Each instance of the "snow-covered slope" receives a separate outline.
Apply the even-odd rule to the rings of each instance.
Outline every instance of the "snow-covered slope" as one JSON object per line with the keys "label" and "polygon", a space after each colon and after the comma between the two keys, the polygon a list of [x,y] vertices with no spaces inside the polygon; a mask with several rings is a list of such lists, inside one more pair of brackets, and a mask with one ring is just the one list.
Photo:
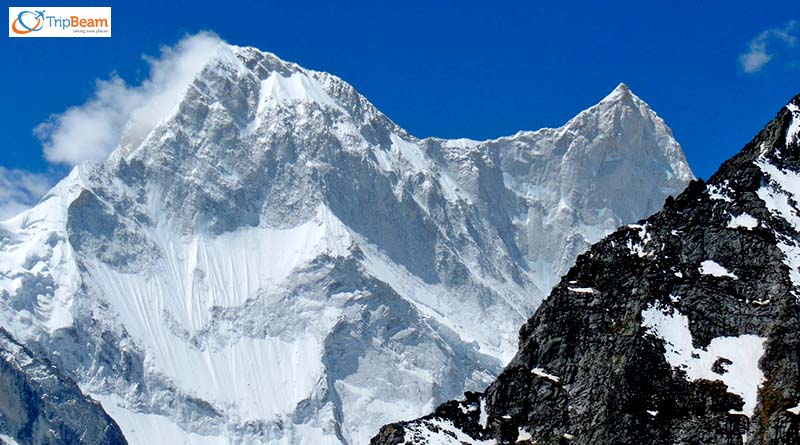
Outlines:
{"label": "snow-covered slope", "polygon": [[0,319],[12,334],[74,378],[85,392],[100,400],[133,445],[168,439],[174,443],[365,444],[383,423],[412,418],[467,389],[482,389],[514,353],[517,331],[579,252],[617,226],[647,215],[693,178],[681,151],[664,122],[624,85],[559,129],[546,129],[489,141],[417,139],[397,126],[350,86],[333,75],[304,69],[257,50],[220,44],[178,102],[152,127],[133,121],[109,161],[79,165],[34,208],[0,225]]}

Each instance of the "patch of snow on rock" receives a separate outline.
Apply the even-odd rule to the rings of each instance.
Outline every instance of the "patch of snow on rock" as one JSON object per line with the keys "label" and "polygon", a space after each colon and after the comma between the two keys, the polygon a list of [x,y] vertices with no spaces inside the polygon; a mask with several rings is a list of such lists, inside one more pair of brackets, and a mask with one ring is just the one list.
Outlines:
{"label": "patch of snow on rock", "polygon": [[755,228],[759,225],[759,221],[755,218],[748,214],[744,213],[737,216],[732,216],[727,226],[729,228],[745,228],[751,230]]}
{"label": "patch of snow on rock", "polygon": [[793,116],[793,120],[789,127],[787,131],[786,137],[787,143],[798,143],[800,140],[800,107],[799,107],[793,103],[787,104],[787,108],[791,111]]}
{"label": "patch of snow on rock", "polygon": [[706,260],[701,263],[699,270],[701,274],[707,275],[711,275],[717,277],[726,277],[734,279],[738,279],[738,277],[719,264],[712,260]]}
{"label": "patch of snow on rock", "polygon": [[725,184],[721,185],[711,184],[707,186],[707,192],[712,200],[718,200],[726,202],[731,202],[734,200],[729,196],[730,192],[730,188]]}
{"label": "patch of snow on rock", "polygon": [[[764,381],[764,375],[757,365],[764,352],[764,338],[747,334],[734,337],[717,337],[711,340],[710,344],[704,349],[694,347],[687,317],[674,309],[669,313],[657,307],[651,306],[642,312],[642,326],[647,328],[650,333],[663,340],[665,349],[664,355],[670,365],[685,372],[688,380],[693,381],[702,379],[722,381],[728,387],[728,391],[741,397],[745,403],[740,413],[751,417],[757,402],[759,385]],[[712,371],[713,364],[723,357],[731,362],[724,373],[720,375]]]}
{"label": "patch of snow on rock", "polygon": [[482,428],[486,428],[488,423],[488,414],[486,410],[486,402],[484,397],[481,397],[480,406],[480,413],[479,422]]}
{"label": "patch of snow on rock", "polygon": [[[800,202],[800,176],[795,172],[781,170],[762,159],[756,163],[769,179],[769,182],[758,190],[757,194],[765,203],[770,212],[788,222],[795,230],[800,231],[800,217],[790,201]],[[790,278],[796,287],[800,287],[800,247],[796,241],[784,238],[779,240],[778,246],[785,256],[784,263],[790,268]]]}
{"label": "patch of snow on rock", "polygon": [[595,290],[591,288],[583,287],[568,287],[568,290],[572,292],[579,293],[591,294],[595,293]]}
{"label": "patch of snow on rock", "polygon": [[474,439],[453,425],[452,422],[439,419],[435,419],[425,422],[426,428],[419,430],[415,430],[415,428],[410,428],[409,435],[411,437],[423,435],[425,442],[404,442],[410,445],[412,443],[420,443],[428,445],[495,445],[496,440],[478,440]]}
{"label": "patch of snow on rock", "polygon": [[559,383],[560,379],[556,376],[548,373],[542,368],[532,368],[532,373],[538,376],[551,381],[555,383]]}

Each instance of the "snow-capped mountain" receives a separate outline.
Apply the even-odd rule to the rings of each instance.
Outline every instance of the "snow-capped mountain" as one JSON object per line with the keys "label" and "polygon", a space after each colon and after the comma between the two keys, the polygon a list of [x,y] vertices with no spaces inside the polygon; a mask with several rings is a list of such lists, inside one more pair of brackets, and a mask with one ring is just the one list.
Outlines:
{"label": "snow-capped mountain", "polygon": [[624,85],[560,128],[535,131],[489,141],[419,139],[409,135],[338,77],[302,68],[255,49],[221,44],[196,76],[177,105],[166,111],[153,129],[133,121],[109,161],[80,164],[34,208],[0,225],[0,321],[18,341],[75,380],[85,393],[100,401],[131,444],[174,443],[366,444],[382,424],[416,417],[467,390],[483,390],[516,349],[517,330],[579,253],[613,229],[651,213],[694,178],[666,124]]}
{"label": "snow-capped mountain", "polygon": [[636,224],[624,226],[585,252],[521,330],[519,351],[499,377],[483,394],[469,392],[460,400],[445,403],[425,418],[384,427],[372,445],[569,444],[797,444],[800,437],[800,209],[800,104],[799,94],[737,155],[723,165],[708,183],[694,180],[678,198],[668,199],[662,211]]}

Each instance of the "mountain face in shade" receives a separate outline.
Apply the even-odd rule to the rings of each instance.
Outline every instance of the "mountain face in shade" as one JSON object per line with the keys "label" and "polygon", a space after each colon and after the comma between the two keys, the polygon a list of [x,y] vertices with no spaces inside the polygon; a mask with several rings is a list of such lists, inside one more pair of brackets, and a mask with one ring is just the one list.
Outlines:
{"label": "mountain face in shade", "polygon": [[425,418],[384,427],[371,444],[671,444],[797,444],[800,434],[800,203],[800,99],[797,95],[738,155],[726,162],[708,182],[695,181],[675,199],[668,199],[662,211],[646,219],[617,230],[582,255],[519,333],[520,347],[515,357],[483,394],[467,393],[463,399],[445,403]]}
{"label": "mountain face in shade", "polygon": [[0,435],[0,443],[42,445],[96,444],[101,445],[125,445],[126,441],[120,428],[103,410],[99,403],[84,395],[74,381],[67,378],[51,364],[38,359],[6,331],[0,327],[0,424],[4,433]]}
{"label": "mountain face in shade", "polygon": [[221,44],[175,106],[151,128],[133,121],[109,161],[79,165],[34,208],[0,225],[0,321],[31,353],[46,359],[101,403],[132,444],[171,443],[366,444],[384,423],[414,418],[467,390],[484,389],[514,354],[517,331],[578,254],[615,228],[651,213],[694,178],[666,124],[624,85],[565,125],[488,141],[419,139],[409,135],[342,80],[325,73],[308,70],[258,50]]}

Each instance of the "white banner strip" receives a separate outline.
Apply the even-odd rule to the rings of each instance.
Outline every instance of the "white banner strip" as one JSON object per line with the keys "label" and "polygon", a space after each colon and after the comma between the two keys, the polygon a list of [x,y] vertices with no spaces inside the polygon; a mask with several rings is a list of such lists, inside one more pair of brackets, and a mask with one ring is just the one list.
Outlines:
{"label": "white banner strip", "polygon": [[111,37],[111,7],[9,7],[9,37],[21,38],[28,37]]}

